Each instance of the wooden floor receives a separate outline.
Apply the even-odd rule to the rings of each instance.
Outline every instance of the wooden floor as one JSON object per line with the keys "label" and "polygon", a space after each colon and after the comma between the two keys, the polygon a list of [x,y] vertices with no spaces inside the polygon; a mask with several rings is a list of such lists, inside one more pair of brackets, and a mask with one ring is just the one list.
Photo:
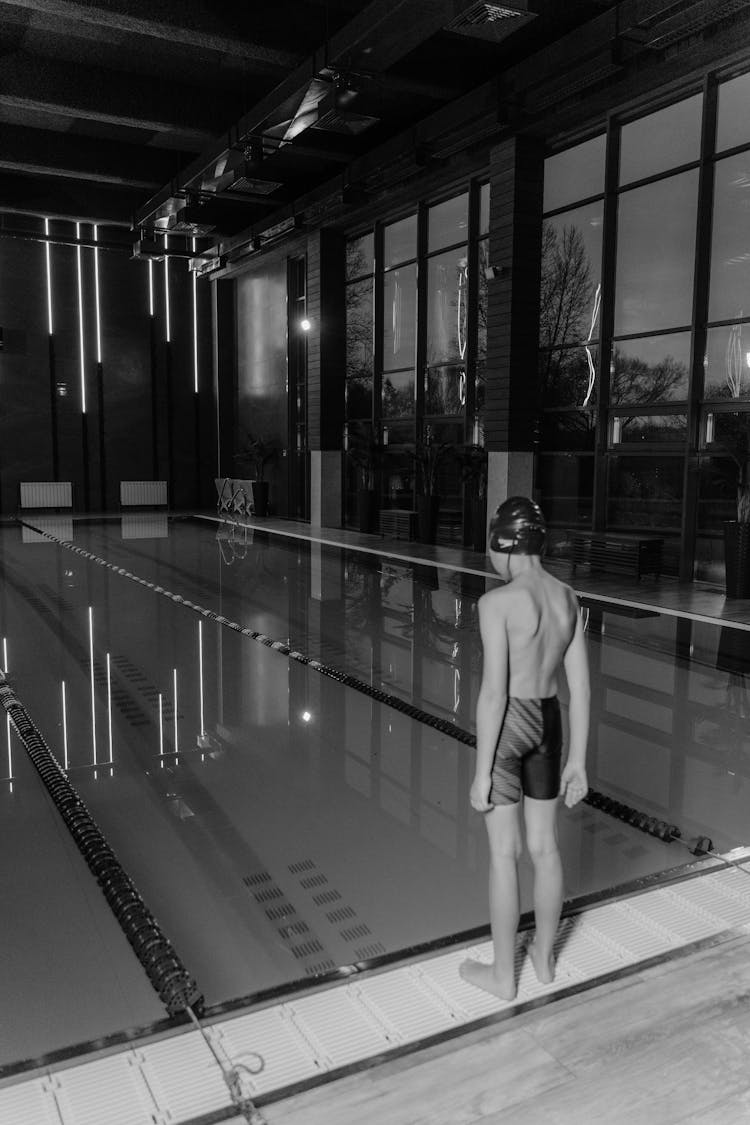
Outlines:
{"label": "wooden floor", "polygon": [[370,1069],[261,1109],[268,1125],[542,1125],[589,1125],[593,1123],[640,1125],[746,1125],[750,1120],[750,933],[744,931],[705,949],[512,1018],[498,1025]]}

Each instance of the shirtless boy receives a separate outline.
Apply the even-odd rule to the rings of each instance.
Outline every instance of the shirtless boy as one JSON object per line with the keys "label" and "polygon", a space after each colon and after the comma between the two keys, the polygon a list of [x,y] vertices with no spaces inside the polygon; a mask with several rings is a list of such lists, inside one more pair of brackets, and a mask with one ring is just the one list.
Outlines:
{"label": "shirtless boy", "polygon": [[[522,849],[520,816],[523,811],[527,847],[533,864],[536,933],[528,952],[539,981],[547,984],[554,979],[553,947],[563,902],[563,876],[557,836],[557,797],[562,796],[569,809],[587,794],[585,759],[588,735],[590,690],[586,645],[575,593],[543,569],[541,559],[545,537],[544,516],[536,503],[517,496],[502,503],[491,520],[488,552],[494,569],[507,584],[484,594],[478,603],[483,652],[483,672],[476,713],[477,747],[475,775],[470,793],[471,806],[485,816],[490,852],[489,902],[494,955],[493,965],[468,960],[459,967],[463,978],[507,1001],[515,998],[514,945],[520,912],[517,863]],[[569,744],[566,764],[561,774],[562,729],[557,694],[560,669],[564,667],[569,689]]]}

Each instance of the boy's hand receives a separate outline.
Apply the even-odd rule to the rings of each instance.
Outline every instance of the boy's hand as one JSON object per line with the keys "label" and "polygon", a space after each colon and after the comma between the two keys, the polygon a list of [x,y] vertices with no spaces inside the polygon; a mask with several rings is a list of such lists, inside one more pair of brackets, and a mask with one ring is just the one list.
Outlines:
{"label": "boy's hand", "polygon": [[470,790],[470,803],[475,810],[481,812],[486,812],[491,810],[493,806],[489,801],[489,795],[491,788],[491,777],[475,777]]}
{"label": "boy's hand", "polygon": [[567,764],[564,769],[561,776],[560,794],[564,799],[566,807],[571,808],[583,799],[588,791],[587,775],[584,767],[575,765]]}

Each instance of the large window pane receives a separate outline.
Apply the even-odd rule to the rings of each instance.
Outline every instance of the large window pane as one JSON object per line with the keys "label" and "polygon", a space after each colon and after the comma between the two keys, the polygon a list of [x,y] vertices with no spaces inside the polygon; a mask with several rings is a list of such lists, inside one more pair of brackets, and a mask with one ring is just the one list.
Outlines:
{"label": "large window pane", "polygon": [[692,171],[626,192],[620,196],[619,204],[615,304],[615,332],[619,335],[687,325],[691,323],[698,172]]}
{"label": "large window pane", "polygon": [[618,415],[613,419],[612,438],[613,444],[662,443],[684,443],[687,435],[687,416],[682,414],[669,414],[665,415],[638,415],[632,416]]}
{"label": "large window pane", "polygon": [[678,531],[681,524],[684,458],[680,457],[658,456],[625,456],[610,457],[608,479],[608,525],[611,530],[636,528],[653,530],[655,534],[666,529]]}
{"label": "large window pane", "polygon": [[483,184],[480,189],[479,226],[478,235],[485,235],[489,233],[490,207],[490,184]]}
{"label": "large window pane", "polygon": [[597,397],[598,349],[594,344],[584,346],[540,352],[540,381],[544,407],[571,406],[582,408],[595,404]]}
{"label": "large window pane", "polygon": [[613,405],[636,404],[646,404],[687,399],[688,392],[691,337],[689,332],[642,338],[614,342],[611,363],[612,370],[610,396]]}
{"label": "large window pane", "polygon": [[572,526],[591,526],[594,471],[594,456],[567,454],[547,454],[539,457],[539,486],[541,494],[541,505],[548,523]]}
{"label": "large window pane", "polygon": [[392,270],[384,275],[383,367],[385,371],[402,369],[415,363],[416,329],[416,264]]}
{"label": "large window pane", "polygon": [[542,446],[547,451],[557,450],[594,452],[596,430],[595,417],[593,411],[569,410],[545,411],[542,417]]}
{"label": "large window pane", "polygon": [[372,416],[373,354],[373,278],[348,285],[346,289],[346,400],[347,416],[351,418],[368,418]]}
{"label": "large window pane", "polygon": [[604,188],[605,136],[601,135],[545,159],[544,172],[544,211],[550,211],[602,193]]}
{"label": "large window pane", "polygon": [[477,313],[477,356],[481,359],[486,357],[487,343],[488,285],[486,271],[489,261],[489,239],[484,239],[478,243],[478,275],[477,298],[478,302]]}
{"label": "large window pane", "polygon": [[428,208],[428,251],[432,251],[461,242],[466,241],[468,234],[468,192]]}
{"label": "large window pane", "polygon": [[467,253],[465,246],[428,259],[427,268],[427,363],[432,364],[463,360],[466,352],[467,330]]}
{"label": "large window pane", "polygon": [[620,173],[620,183],[625,184],[649,177],[658,173],[698,160],[700,153],[702,95],[698,94],[624,125],[621,132]]}
{"label": "large window pane", "polygon": [[601,253],[602,237],[602,203],[594,203],[545,220],[543,225],[540,306],[540,346],[552,348],[579,342],[598,339]]}
{"label": "large window pane", "polygon": [[414,372],[412,368],[411,370],[389,373],[383,376],[382,399],[382,411],[383,417],[402,417],[412,415],[414,411],[415,388],[414,383]]}
{"label": "large window pane", "polygon": [[466,395],[466,371],[464,366],[459,364],[428,367],[425,374],[425,413],[431,415],[459,415],[464,411]]}
{"label": "large window pane", "polygon": [[374,234],[370,232],[356,239],[348,241],[346,245],[346,279],[350,280],[374,273]]}
{"label": "large window pane", "polygon": [[718,112],[716,150],[720,151],[750,142],[750,116],[747,109],[750,104],[750,73],[747,73],[720,85],[718,95]]}
{"label": "large window pane", "polygon": [[750,399],[750,365],[747,360],[750,355],[750,323],[738,324],[709,329],[707,335],[707,345],[704,363],[704,397],[711,400]]}
{"label": "large window pane", "polygon": [[715,166],[714,203],[710,284],[709,320],[732,319],[750,315],[750,151],[717,162]]}
{"label": "large window pane", "polygon": [[737,466],[729,457],[706,456],[701,458],[699,480],[698,517],[698,529],[702,532],[722,533],[723,523],[737,518]]}
{"label": "large window pane", "polygon": [[384,230],[384,268],[387,269],[401,262],[407,261],[416,257],[417,249],[417,218],[416,214],[388,226]]}

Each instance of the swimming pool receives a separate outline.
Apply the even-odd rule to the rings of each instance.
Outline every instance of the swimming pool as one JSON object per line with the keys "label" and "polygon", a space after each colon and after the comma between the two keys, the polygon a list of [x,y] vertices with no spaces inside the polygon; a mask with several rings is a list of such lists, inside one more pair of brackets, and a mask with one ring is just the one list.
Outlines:
{"label": "swimming pool", "polygon": [[[356,963],[368,962],[486,925],[486,854],[483,824],[467,803],[474,751],[447,734],[238,631],[241,626],[374,686],[462,730],[471,729],[481,669],[475,603],[491,578],[197,520],[140,514],[98,522],[54,520],[0,530],[0,623],[5,665],[15,691],[211,1005],[225,1005]],[[743,675],[750,632],[602,601],[584,603],[593,675],[590,786],[681,829],[685,837],[706,834],[720,851],[747,843],[748,702]],[[8,998],[0,1043],[0,1067],[157,1022],[165,1013],[14,735],[6,729],[0,870],[5,901],[1,987]],[[590,807],[560,812],[568,899],[596,894],[684,863],[689,854]],[[522,908],[529,907],[529,872],[525,869]]]}

